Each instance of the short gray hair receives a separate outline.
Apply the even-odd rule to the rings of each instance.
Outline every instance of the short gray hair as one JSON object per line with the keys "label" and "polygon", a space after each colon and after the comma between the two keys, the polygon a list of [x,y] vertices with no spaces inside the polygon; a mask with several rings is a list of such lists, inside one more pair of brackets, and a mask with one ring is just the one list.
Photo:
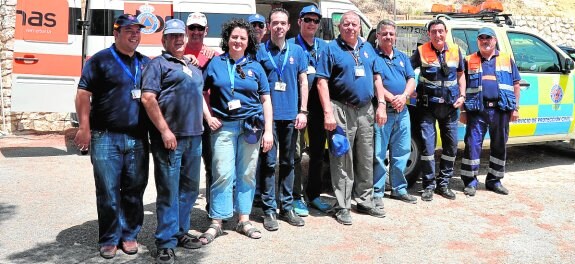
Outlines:
{"label": "short gray hair", "polygon": [[376,32],[379,33],[381,28],[381,27],[386,26],[390,26],[394,28],[395,31],[396,27],[396,26],[394,21],[387,19],[382,19],[377,25]]}

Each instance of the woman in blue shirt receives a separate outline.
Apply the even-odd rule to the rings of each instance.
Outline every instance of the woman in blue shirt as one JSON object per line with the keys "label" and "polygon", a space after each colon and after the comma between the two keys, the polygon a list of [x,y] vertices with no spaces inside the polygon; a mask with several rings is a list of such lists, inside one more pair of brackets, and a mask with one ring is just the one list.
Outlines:
{"label": "woman in blue shirt", "polygon": [[261,232],[250,223],[249,218],[251,211],[255,189],[255,171],[259,153],[260,143],[266,153],[272,146],[273,139],[272,130],[272,108],[267,77],[261,65],[253,59],[255,55],[257,44],[252,27],[245,20],[231,20],[223,25],[221,47],[224,53],[212,59],[204,72],[205,85],[204,90],[211,90],[209,97],[211,109],[204,108],[204,115],[212,131],[211,140],[211,145],[213,153],[212,164],[213,177],[210,192],[210,209],[209,213],[212,223],[207,231],[200,236],[201,243],[206,244],[211,242],[218,236],[222,234],[222,220],[233,217],[234,210],[239,214],[239,222],[235,230],[251,238],[257,239],[261,237]]}

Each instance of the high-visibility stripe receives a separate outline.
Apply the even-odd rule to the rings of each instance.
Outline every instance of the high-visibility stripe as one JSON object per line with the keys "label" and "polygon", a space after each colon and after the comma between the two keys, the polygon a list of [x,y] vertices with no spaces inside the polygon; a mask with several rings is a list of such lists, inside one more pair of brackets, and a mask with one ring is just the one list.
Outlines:
{"label": "high-visibility stripe", "polygon": [[504,172],[494,170],[491,168],[488,169],[488,173],[489,173],[493,175],[498,177],[502,177],[504,176]]}
{"label": "high-visibility stripe", "polygon": [[503,166],[505,166],[505,161],[492,156],[490,156],[490,162],[491,162],[498,165]]}
{"label": "high-visibility stripe", "polygon": [[421,160],[433,161],[434,159],[434,155],[426,156],[422,155],[421,158]]}
{"label": "high-visibility stripe", "polygon": [[456,157],[455,156],[451,157],[453,156],[449,156],[442,154],[441,159],[452,162],[455,161]]}
{"label": "high-visibility stripe", "polygon": [[471,165],[480,165],[480,159],[476,159],[472,160],[464,158],[462,160],[462,164]]}
{"label": "high-visibility stripe", "polygon": [[473,177],[479,174],[477,173],[479,172],[475,171],[461,170],[460,173],[461,176],[464,176]]}
{"label": "high-visibility stripe", "polygon": [[63,76],[79,76],[81,73],[81,55],[76,56],[56,54],[36,54],[32,56],[23,53],[15,52],[13,58],[26,57],[33,60],[14,60],[13,69],[13,74],[31,74],[40,75]]}

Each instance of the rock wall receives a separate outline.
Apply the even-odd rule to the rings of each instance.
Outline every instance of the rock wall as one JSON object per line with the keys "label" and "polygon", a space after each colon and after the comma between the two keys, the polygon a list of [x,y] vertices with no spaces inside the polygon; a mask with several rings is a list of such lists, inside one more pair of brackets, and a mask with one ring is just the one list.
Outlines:
{"label": "rock wall", "polygon": [[515,16],[514,14],[513,19],[515,20],[517,27],[521,27],[530,29],[538,35],[550,40],[557,45],[561,45],[575,47],[575,18],[571,17],[554,17],[532,16]]}

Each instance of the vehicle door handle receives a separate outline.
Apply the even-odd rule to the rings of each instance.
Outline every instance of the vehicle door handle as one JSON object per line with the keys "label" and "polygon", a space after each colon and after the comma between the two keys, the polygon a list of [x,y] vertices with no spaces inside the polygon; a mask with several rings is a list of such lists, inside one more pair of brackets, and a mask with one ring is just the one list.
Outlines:
{"label": "vehicle door handle", "polygon": [[15,57],[14,60],[20,62],[26,63],[29,64],[36,63],[40,60],[38,58],[30,57]]}
{"label": "vehicle door handle", "polygon": [[530,87],[530,83],[524,80],[520,80],[519,82],[520,88],[520,90],[525,90],[529,88]]}

